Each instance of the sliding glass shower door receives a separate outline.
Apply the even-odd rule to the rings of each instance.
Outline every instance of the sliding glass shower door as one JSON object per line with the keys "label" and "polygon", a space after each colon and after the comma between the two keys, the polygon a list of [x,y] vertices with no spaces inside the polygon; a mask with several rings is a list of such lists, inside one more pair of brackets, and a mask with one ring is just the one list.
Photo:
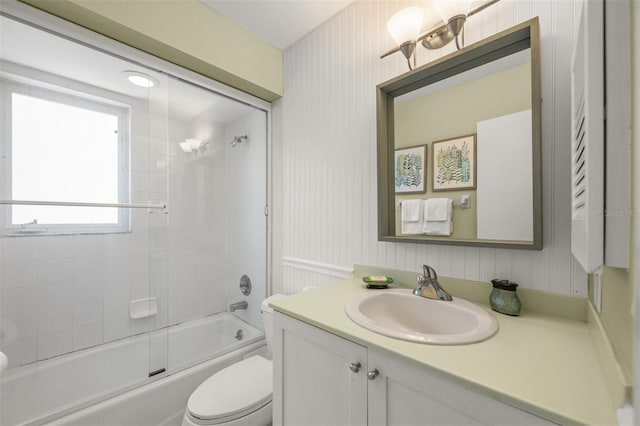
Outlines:
{"label": "sliding glass shower door", "polygon": [[0,349],[8,357],[8,369],[2,374],[0,408],[2,424],[15,424],[62,413],[84,402],[101,398],[145,380],[159,365],[166,365],[166,347],[163,355],[151,350],[150,331],[158,327],[158,299],[154,293],[164,272],[156,242],[166,240],[168,95],[166,75],[3,16],[0,20],[0,99],[2,126],[0,136]]}
{"label": "sliding glass shower door", "polygon": [[[216,92],[207,84],[195,84],[165,72],[58,35],[0,13],[0,349],[8,358],[8,368],[0,377],[0,424],[10,425],[51,419],[224,353],[243,343],[261,339],[260,305],[267,292],[267,177],[268,111]],[[192,331],[202,323],[226,323],[238,320],[252,332],[238,335],[238,324],[203,330],[207,345]],[[251,293],[243,293],[238,284],[248,278],[252,283]],[[242,307],[230,313],[230,304]]]}

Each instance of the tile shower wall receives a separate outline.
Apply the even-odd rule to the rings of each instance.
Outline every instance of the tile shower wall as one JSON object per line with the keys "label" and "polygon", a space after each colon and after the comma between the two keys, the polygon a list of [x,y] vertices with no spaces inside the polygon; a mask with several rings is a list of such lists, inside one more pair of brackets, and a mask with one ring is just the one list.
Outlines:
{"label": "tile shower wall", "polygon": [[[167,93],[160,93],[150,102],[155,106],[150,110],[146,103],[128,99],[133,106],[131,162],[132,202],[139,203],[169,201],[169,214],[149,214],[146,209],[131,209],[132,232],[123,234],[0,238],[0,343],[12,367],[100,344],[224,310],[227,305],[225,285],[212,286],[213,277],[224,276],[225,225],[216,218],[224,213],[224,149],[225,125],[212,120],[205,111],[200,116],[188,121],[182,118],[167,119]],[[159,311],[155,317],[134,320],[129,317],[129,301],[150,296],[158,297]],[[176,143],[186,137],[200,137],[213,143],[204,155],[184,154]]]}
{"label": "tile shower wall", "polygon": [[[276,212],[282,212],[282,221],[274,221],[274,291],[292,293],[313,282],[321,286],[317,270],[305,266],[316,262],[340,272],[356,263],[419,271],[421,263],[430,263],[441,275],[483,281],[497,277],[508,278],[525,287],[576,295],[586,295],[586,275],[573,259],[570,250],[570,178],[569,174],[570,140],[569,70],[574,27],[577,22],[577,0],[503,0],[470,19],[465,26],[467,45],[536,16],[540,18],[542,55],[543,137],[542,159],[544,250],[534,251],[377,242],[376,136],[375,85],[408,71],[404,59],[399,53],[380,60],[381,54],[395,46],[386,29],[386,20],[409,2],[355,0],[353,4],[285,51],[285,93],[283,99],[274,105],[275,152],[281,152],[282,173],[274,166]],[[418,64],[424,64],[455,49],[453,44],[436,52],[418,48]],[[326,273],[326,283],[335,280],[335,273]]]}
{"label": "tile shower wall", "polygon": [[[150,246],[150,240],[159,237],[154,223],[165,218],[152,217],[145,210],[131,210],[132,232],[123,234],[50,236],[1,238],[0,269],[1,337],[2,349],[7,355],[12,367],[111,341],[151,329],[158,318],[134,321],[129,318],[129,300],[149,296],[150,290],[150,258],[160,256]],[[132,137],[131,162],[132,202],[162,201],[166,196],[150,198],[154,186],[158,185],[156,171],[148,165],[166,157],[166,148],[153,144],[166,145],[166,135],[150,135],[146,123],[155,121],[139,103],[133,100],[132,117]],[[166,130],[166,125],[159,130]]]}
{"label": "tile shower wall", "polygon": [[186,124],[186,136],[205,140],[208,144],[203,154],[186,154],[178,149],[177,174],[176,187],[170,190],[170,202],[173,207],[169,217],[168,229],[170,233],[169,241],[173,242],[169,275],[170,300],[175,300],[176,304],[168,309],[170,313],[175,310],[174,322],[182,322],[225,310],[227,306],[226,290],[224,283],[226,225],[222,221],[225,203],[225,150],[226,124],[218,120],[213,105]]}
{"label": "tile shower wall", "polygon": [[[262,111],[255,110],[228,124],[226,134],[226,162],[227,170],[225,183],[226,199],[224,206],[225,221],[227,230],[226,237],[227,262],[225,272],[226,291],[229,303],[247,300],[249,309],[235,311],[235,315],[262,329],[261,304],[266,296],[266,249],[267,222],[264,213],[266,202],[267,181],[265,180],[267,163],[266,114]],[[249,275],[252,283],[252,293],[248,296],[243,296],[239,287],[240,279],[243,274]],[[235,136],[248,135],[248,140],[232,147],[229,143]]]}

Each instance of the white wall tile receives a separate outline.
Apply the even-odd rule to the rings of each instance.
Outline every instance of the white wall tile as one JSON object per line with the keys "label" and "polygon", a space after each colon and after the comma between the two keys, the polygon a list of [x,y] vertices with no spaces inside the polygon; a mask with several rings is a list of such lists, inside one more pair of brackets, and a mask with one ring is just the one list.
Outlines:
{"label": "white wall tile", "polygon": [[37,337],[32,337],[25,339],[3,342],[2,343],[2,350],[8,358],[8,367],[10,368],[33,362],[37,360]]}
{"label": "white wall tile", "polygon": [[128,308],[119,308],[119,310],[105,310],[104,317],[104,327],[103,331],[104,341],[107,342],[113,341],[130,336],[129,322],[130,324]]}
{"label": "white wall tile", "polygon": [[70,352],[73,348],[73,332],[71,328],[63,330],[57,331],[37,335],[37,360],[45,359],[65,353]]}
{"label": "white wall tile", "polygon": [[2,313],[0,319],[0,343],[5,344],[5,343],[33,337],[37,335],[38,328],[37,319],[38,308],[37,299],[37,288],[34,286],[25,286],[27,287],[3,288],[0,293],[0,312]]}
{"label": "white wall tile", "polygon": [[34,238],[27,237],[23,238],[4,238],[0,239],[0,255],[3,261],[20,261],[31,256]]}
{"label": "white wall tile", "polygon": [[102,321],[93,323],[78,326],[74,326],[73,331],[73,350],[78,350],[101,344],[104,342],[104,329]]}
{"label": "white wall tile", "polygon": [[72,258],[46,258],[38,261],[37,269],[39,274],[38,279],[38,284],[46,284],[66,282],[70,282],[72,279]]}
{"label": "white wall tile", "polygon": [[3,289],[19,287],[23,285],[23,274],[24,276],[23,262],[18,260],[14,260],[12,261],[4,261],[0,262],[0,281]]}
{"label": "white wall tile", "polygon": [[36,302],[38,317],[38,335],[71,329],[73,325],[73,308],[72,303],[73,285],[70,283],[57,283],[53,284],[42,285],[37,287],[37,298]]}
{"label": "white wall tile", "polygon": [[72,298],[73,308],[73,327],[83,327],[91,324],[102,323],[104,315],[104,308],[103,281],[86,282],[73,285],[73,294]]}

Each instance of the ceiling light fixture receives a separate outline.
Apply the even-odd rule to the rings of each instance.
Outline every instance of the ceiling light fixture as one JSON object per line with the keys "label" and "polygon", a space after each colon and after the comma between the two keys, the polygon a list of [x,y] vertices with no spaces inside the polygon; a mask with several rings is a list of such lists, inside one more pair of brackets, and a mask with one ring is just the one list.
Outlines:
{"label": "ceiling light fixture", "polygon": [[[455,39],[457,49],[464,47],[464,25],[467,18],[498,2],[500,0],[490,0],[470,11],[471,0],[432,0],[433,7],[440,16],[436,25],[426,32],[419,34],[420,28],[415,31],[415,20],[398,18],[411,14],[418,14],[412,9],[418,9],[420,16],[420,26],[422,21],[422,10],[418,7],[412,7],[400,10],[389,19],[387,29],[398,46],[382,55],[381,59],[396,52],[401,51],[406,58],[411,71],[412,67],[410,59],[412,55],[415,64],[415,46],[418,41],[427,49],[439,49]],[[404,29],[396,28],[403,25]]]}
{"label": "ceiling light fixture", "polygon": [[157,79],[145,73],[131,70],[127,70],[122,72],[123,73],[131,83],[137,86],[145,88],[151,88],[156,86],[160,83]]}

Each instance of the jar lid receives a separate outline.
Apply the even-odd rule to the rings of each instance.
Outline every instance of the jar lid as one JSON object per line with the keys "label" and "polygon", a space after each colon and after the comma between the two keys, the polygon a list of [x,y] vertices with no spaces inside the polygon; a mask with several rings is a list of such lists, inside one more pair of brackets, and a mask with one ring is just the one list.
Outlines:
{"label": "jar lid", "polygon": [[495,279],[491,280],[492,283],[494,288],[510,291],[516,291],[518,284],[508,281],[510,280],[504,279]]}

